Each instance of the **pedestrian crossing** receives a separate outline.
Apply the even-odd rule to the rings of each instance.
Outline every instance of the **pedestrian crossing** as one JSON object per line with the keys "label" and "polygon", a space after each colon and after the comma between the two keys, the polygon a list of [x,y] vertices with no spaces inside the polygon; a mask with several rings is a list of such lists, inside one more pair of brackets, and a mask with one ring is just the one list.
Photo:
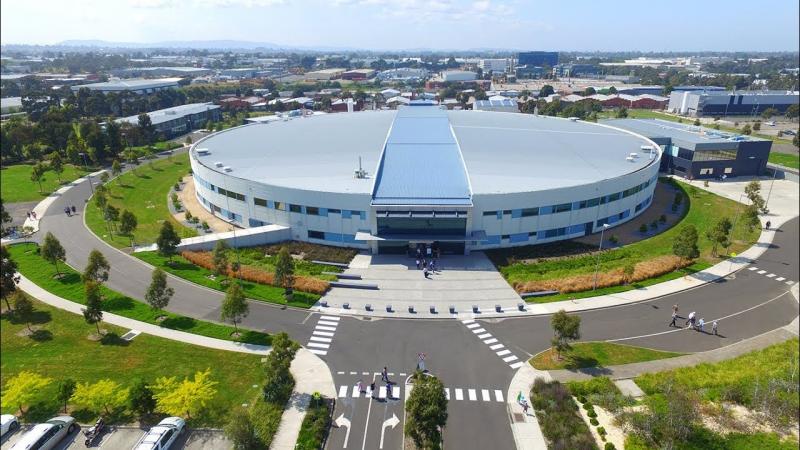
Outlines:
{"label": "pedestrian crossing", "polygon": [[341,317],[325,315],[321,315],[306,346],[312,353],[323,356],[327,354],[332,344],[333,338]]}
{"label": "pedestrian crossing", "polygon": [[[408,398],[414,386],[410,384],[405,385],[403,389],[398,385],[392,384],[390,391],[385,385],[377,387],[374,394],[369,383],[364,383],[361,389],[357,385],[343,385],[339,386],[338,393],[339,398],[369,399],[374,398],[380,400],[399,400]],[[481,403],[500,403],[504,402],[504,394],[502,390],[490,388],[458,388],[444,387],[445,395],[448,400]]]}
{"label": "pedestrian crossing", "polygon": [[473,319],[466,319],[461,321],[462,323],[480,339],[506,363],[513,369],[516,369],[523,365],[524,363],[501,343],[483,328]]}
{"label": "pedestrian crossing", "polygon": [[770,273],[767,271],[755,266],[752,266],[747,269],[756,274],[765,276],[766,278],[771,279],[778,282],[782,282],[790,286],[794,285],[796,281],[789,280],[788,281],[786,277],[780,276],[774,273]]}

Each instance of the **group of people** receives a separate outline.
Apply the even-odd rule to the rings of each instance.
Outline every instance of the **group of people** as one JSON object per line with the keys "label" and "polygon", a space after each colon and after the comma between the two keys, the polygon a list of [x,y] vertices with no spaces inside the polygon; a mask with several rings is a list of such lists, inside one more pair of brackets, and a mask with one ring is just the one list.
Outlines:
{"label": "group of people", "polygon": [[27,218],[30,219],[34,220],[38,220],[37,215],[35,211],[28,211],[30,212],[26,212]]}
{"label": "group of people", "polygon": [[429,279],[431,274],[437,273],[437,260],[440,254],[440,250],[431,246],[423,244],[419,244],[416,249],[416,266],[418,270],[422,270],[425,278]]}
{"label": "group of people", "polygon": [[[690,312],[684,325],[685,328],[692,328],[697,331],[705,332],[705,319],[701,317],[698,319],[695,311]],[[678,314],[678,306],[676,303],[672,308],[672,312],[671,321],[669,325],[671,327],[678,327],[677,320],[681,318]],[[718,335],[718,321],[713,319],[711,326],[711,333],[714,335]]]}
{"label": "group of people", "polygon": [[[392,387],[395,383],[390,380],[388,374],[388,370],[385,366],[381,372],[381,381],[385,383],[387,396],[388,400],[392,398]],[[372,381],[369,386],[370,391],[372,400],[377,398],[377,387],[375,381]],[[366,393],[365,385],[362,380],[358,380],[357,385],[358,391],[361,393]]]}
{"label": "group of people", "polygon": [[65,214],[69,217],[70,216],[74,214],[76,214],[76,208],[73,204],[73,206],[65,206],[64,209]]}

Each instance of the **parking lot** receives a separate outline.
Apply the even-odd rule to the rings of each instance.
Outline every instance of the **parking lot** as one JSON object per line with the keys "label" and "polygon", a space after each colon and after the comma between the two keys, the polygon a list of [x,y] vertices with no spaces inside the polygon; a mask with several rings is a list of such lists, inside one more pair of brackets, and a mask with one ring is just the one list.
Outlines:
{"label": "parking lot", "polygon": [[[211,430],[199,429],[188,431],[178,439],[172,448],[190,450],[215,449],[229,449],[233,447],[220,430]],[[97,448],[119,450],[132,449],[140,437],[145,433],[144,429],[133,427],[111,427],[102,436],[102,440],[96,440],[94,445],[89,448]],[[85,449],[83,434],[78,430],[64,438],[60,444],[56,446],[53,450]],[[3,437],[0,449],[4,450],[10,449],[33,425],[25,425],[11,435]]]}

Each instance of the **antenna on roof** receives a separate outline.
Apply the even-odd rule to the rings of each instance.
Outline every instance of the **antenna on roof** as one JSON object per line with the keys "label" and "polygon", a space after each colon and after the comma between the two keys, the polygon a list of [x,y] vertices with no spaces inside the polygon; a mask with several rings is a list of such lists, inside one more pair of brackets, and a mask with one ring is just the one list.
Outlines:
{"label": "antenna on roof", "polygon": [[357,170],[355,170],[354,177],[354,178],[359,179],[364,179],[368,178],[368,174],[364,169],[363,171],[361,158],[360,155],[358,159],[359,161],[359,166]]}

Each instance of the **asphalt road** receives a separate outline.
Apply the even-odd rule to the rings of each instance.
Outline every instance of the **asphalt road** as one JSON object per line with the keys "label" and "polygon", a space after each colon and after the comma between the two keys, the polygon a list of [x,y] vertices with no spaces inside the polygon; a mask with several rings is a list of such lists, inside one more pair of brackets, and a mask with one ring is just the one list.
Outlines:
{"label": "asphalt road", "polygon": [[[450,392],[449,417],[444,439],[447,448],[514,448],[505,402],[497,400],[495,390],[504,395],[515,370],[495,352],[507,350],[520,361],[548,347],[551,334],[549,316],[538,317],[478,320],[479,329],[455,320],[425,320],[342,318],[331,333],[327,354],[321,356],[331,368],[338,393],[345,386],[345,395],[338,398],[334,418],[348,419],[350,425],[332,429],[328,448],[380,448],[382,434],[384,448],[398,449],[402,447],[403,409],[406,391],[402,374],[413,373],[419,351],[426,354],[426,368],[441,379]],[[691,352],[721,347],[787,324],[797,316],[798,307],[786,283],[775,280],[780,277],[795,281],[800,279],[798,259],[798,218],[783,225],[770,249],[755,264],[764,274],[745,269],[720,282],[641,303],[580,313],[582,338],[586,340],[611,340],[667,350]],[[67,253],[67,262],[75,268],[84,267],[90,250],[97,248],[105,254],[112,267],[108,287],[135,298],[142,298],[151,276],[151,270],[139,261],[105,244],[84,227],[82,217],[83,204],[90,192],[86,181],[55,201],[48,211],[38,238],[49,230],[59,238]],[[285,330],[293,338],[305,346],[318,323],[319,314],[251,301],[249,314],[242,326],[272,333]],[[218,321],[221,293],[170,276],[170,284],[177,290],[167,310],[203,320]],[[360,378],[367,385],[374,378],[381,387],[379,373],[385,365],[399,388],[399,399],[371,400],[351,392]],[[720,337],[687,330],[671,329],[667,326],[673,304],[678,304],[683,315],[693,310],[709,324],[719,318]],[[504,350],[490,349],[470,328],[492,335]],[[63,212],[63,205],[75,205],[81,214],[69,218]]]}

